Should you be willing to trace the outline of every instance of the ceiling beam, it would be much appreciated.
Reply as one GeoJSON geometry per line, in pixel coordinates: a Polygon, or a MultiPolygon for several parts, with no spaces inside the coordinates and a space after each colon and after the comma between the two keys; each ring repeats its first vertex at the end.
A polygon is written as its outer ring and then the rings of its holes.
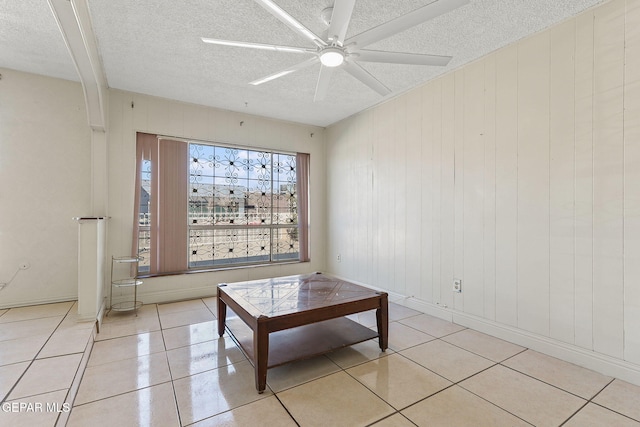
{"type": "Polygon", "coordinates": [[[84,93],[89,125],[93,130],[104,132],[107,126],[107,81],[105,77],[99,55],[86,0],[48,0],[49,4],[80,78],[84,93]]]}

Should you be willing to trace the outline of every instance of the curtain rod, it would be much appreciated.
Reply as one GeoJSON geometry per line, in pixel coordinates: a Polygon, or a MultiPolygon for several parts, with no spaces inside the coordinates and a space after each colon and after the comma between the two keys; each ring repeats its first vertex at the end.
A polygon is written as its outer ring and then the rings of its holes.
{"type": "Polygon", "coordinates": [[[191,138],[183,138],[164,135],[157,134],[156,136],[159,141],[163,139],[189,143],[201,143],[207,145],[215,145],[222,146],[230,148],[245,149],[254,151],[275,152],[283,154],[295,155],[299,153],[293,151],[268,148],[256,146],[251,146],[245,145],[226,142],[222,142],[202,140],[191,138]]]}

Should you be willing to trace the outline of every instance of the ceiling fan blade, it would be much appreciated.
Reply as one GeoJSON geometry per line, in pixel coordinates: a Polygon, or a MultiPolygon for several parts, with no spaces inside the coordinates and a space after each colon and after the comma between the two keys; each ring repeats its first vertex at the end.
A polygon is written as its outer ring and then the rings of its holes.
{"type": "Polygon", "coordinates": [[[322,39],[281,8],[271,0],[253,0],[282,22],[284,23],[297,33],[307,38],[320,47],[323,47],[327,45],[322,39]]]}
{"type": "Polygon", "coordinates": [[[256,86],[284,76],[299,70],[313,65],[319,61],[318,57],[314,55],[314,57],[285,69],[262,78],[253,81],[248,84],[256,86]]]}
{"type": "Polygon", "coordinates": [[[359,65],[353,62],[344,61],[344,70],[348,72],[353,76],[372,89],[378,93],[383,96],[388,95],[392,91],[382,83],[363,68],[359,65]]]}
{"type": "Polygon", "coordinates": [[[444,56],[424,54],[407,53],[397,52],[391,52],[368,50],[360,50],[353,54],[353,60],[365,62],[390,63],[417,65],[446,66],[452,58],[451,56],[444,56]]]}
{"type": "Polygon", "coordinates": [[[201,40],[205,43],[227,46],[249,48],[282,52],[303,53],[316,53],[316,49],[312,49],[308,48],[287,46],[276,45],[246,42],[233,41],[209,38],[201,37],[201,40]]]}
{"type": "Polygon", "coordinates": [[[345,45],[354,44],[359,48],[361,48],[406,30],[436,17],[442,15],[462,6],[468,4],[471,0],[439,0],[408,13],[357,35],[346,40],[345,45]]]}
{"type": "Polygon", "coordinates": [[[314,102],[322,101],[325,98],[332,75],[335,68],[331,67],[321,66],[321,68],[318,80],[314,97],[314,102]]]}
{"type": "Polygon", "coordinates": [[[344,40],[355,4],[355,0],[335,0],[329,28],[328,31],[328,38],[335,42],[342,44],[344,40]]]}

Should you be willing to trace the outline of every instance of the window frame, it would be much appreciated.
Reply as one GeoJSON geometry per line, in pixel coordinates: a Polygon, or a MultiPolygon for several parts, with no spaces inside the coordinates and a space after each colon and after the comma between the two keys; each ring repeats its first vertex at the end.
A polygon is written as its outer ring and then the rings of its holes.
{"type": "MultiPolygon", "coordinates": [[[[152,262],[139,264],[138,275],[148,277],[175,274],[201,272],[305,262],[310,261],[308,255],[308,208],[309,200],[307,187],[301,194],[298,167],[300,156],[306,156],[306,175],[302,184],[308,187],[310,154],[306,153],[297,153],[286,150],[202,140],[171,137],[172,136],[143,134],[154,137],[159,147],[163,140],[171,140],[185,145],[187,162],[185,190],[186,200],[184,207],[187,218],[184,238],[186,245],[184,270],[164,271],[160,262],[156,261],[155,269],[152,262]],[[190,216],[191,209],[190,192],[192,190],[191,149],[192,144],[228,150],[248,151],[254,153],[268,153],[270,166],[269,177],[269,188],[270,192],[269,215],[269,224],[250,224],[249,219],[240,224],[192,224],[190,216]],[[226,263],[222,257],[217,260],[213,257],[202,261],[204,265],[194,265],[191,258],[193,249],[192,238],[192,230],[202,230],[210,232],[212,236],[219,230],[238,230],[237,236],[247,236],[247,243],[252,230],[269,230],[269,247],[266,259],[234,262],[233,258],[226,263]],[[272,220],[277,214],[274,202],[278,194],[275,190],[278,183],[273,174],[276,156],[291,156],[295,162],[295,207],[293,211],[297,221],[295,226],[298,249],[288,258],[286,252],[282,252],[283,257],[279,259],[276,244],[278,234],[292,229],[292,224],[280,224],[272,220]],[[301,199],[306,206],[302,207],[307,212],[301,218],[301,199]]],[[[140,224],[143,163],[146,159],[138,157],[141,149],[137,148],[135,217],[133,243],[133,254],[138,256],[145,248],[149,248],[150,258],[154,257],[153,231],[156,225],[152,214],[149,224],[140,224]],[[143,232],[149,236],[147,245],[141,245],[143,232]]],[[[154,199],[153,191],[157,191],[158,173],[152,170],[151,177],[157,183],[150,183],[151,193],[149,198],[154,199]]],[[[152,168],[157,167],[158,160],[149,159],[152,168]]],[[[161,248],[156,247],[154,252],[161,252],[161,248]]],[[[215,191],[210,197],[216,199],[215,191]]],[[[210,176],[215,181],[216,176],[210,176]]],[[[212,191],[216,187],[213,183],[212,191]]]]}

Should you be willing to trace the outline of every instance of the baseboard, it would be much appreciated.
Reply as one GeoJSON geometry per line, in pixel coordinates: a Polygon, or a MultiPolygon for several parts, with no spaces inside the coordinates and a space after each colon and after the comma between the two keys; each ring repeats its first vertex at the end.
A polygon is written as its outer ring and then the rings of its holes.
{"type": "Polygon", "coordinates": [[[96,317],[97,327],[97,331],[96,331],[98,334],[102,326],[102,322],[107,309],[106,305],[106,298],[105,296],[101,305],[97,315],[96,317]]]}
{"type": "Polygon", "coordinates": [[[570,344],[486,319],[454,310],[450,308],[427,302],[414,297],[408,297],[350,279],[334,276],[343,280],[371,288],[387,292],[390,301],[416,310],[504,340],[592,370],[640,386],[640,365],[635,364],[570,344]]]}
{"type": "Polygon", "coordinates": [[[636,385],[640,386],[640,365],[635,364],[580,347],[509,326],[470,315],[453,311],[453,321],[458,324],[534,350],[601,373],[610,376],[615,377],[636,385]]]}
{"type": "Polygon", "coordinates": [[[217,286],[202,286],[204,287],[177,289],[147,292],[138,294],[139,299],[145,304],[154,304],[172,302],[191,299],[216,296],[217,292],[217,286]]]}
{"type": "Polygon", "coordinates": [[[77,294],[72,295],[57,297],[34,299],[25,300],[8,303],[0,304],[0,309],[5,309],[22,307],[27,306],[47,304],[71,301],[76,301],[78,298],[77,294]]]}
{"type": "Polygon", "coordinates": [[[472,329],[571,363],[587,368],[605,375],[615,377],[636,385],[640,386],[640,366],[612,357],[573,345],[479,317],[436,305],[431,303],[414,298],[403,298],[396,302],[400,304],[472,329]]]}

